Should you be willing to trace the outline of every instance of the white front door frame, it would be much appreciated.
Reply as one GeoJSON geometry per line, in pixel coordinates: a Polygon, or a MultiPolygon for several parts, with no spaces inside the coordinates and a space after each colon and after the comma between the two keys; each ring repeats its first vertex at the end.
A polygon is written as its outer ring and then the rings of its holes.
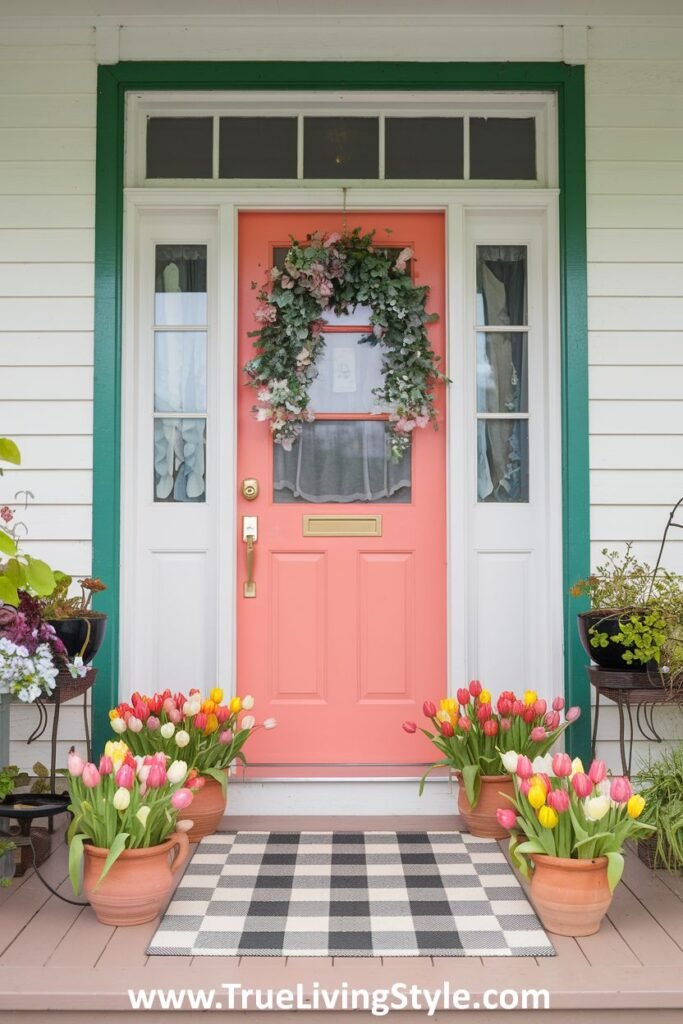
{"type": "MultiPolygon", "coordinates": [[[[228,688],[235,675],[235,617],[236,571],[234,560],[236,469],[236,422],[234,404],[229,401],[238,384],[235,348],[237,325],[237,222],[241,210],[346,210],[349,215],[356,211],[390,209],[443,211],[446,219],[447,281],[448,374],[455,383],[447,413],[448,447],[448,653],[449,693],[475,673],[476,663],[470,619],[473,565],[465,534],[473,513],[465,481],[468,446],[471,442],[470,402],[457,402],[459,383],[469,381],[473,394],[472,368],[463,339],[471,337],[470,299],[465,290],[469,279],[460,259],[470,219],[480,214],[517,215],[540,223],[545,271],[542,320],[546,345],[544,433],[547,443],[544,487],[546,491],[545,565],[530,583],[536,587],[546,584],[542,602],[547,611],[548,646],[538,667],[553,690],[560,690],[563,673],[562,642],[561,489],[560,344],[558,190],[418,188],[299,188],[212,188],[126,189],[124,199],[124,246],[122,448],[121,698],[133,689],[151,685],[141,668],[133,638],[143,596],[138,575],[136,537],[139,495],[129,469],[146,450],[139,443],[146,435],[134,400],[139,388],[136,339],[140,337],[140,297],[139,258],[141,237],[171,239],[183,217],[201,216],[215,223],[220,269],[215,299],[215,331],[218,338],[234,339],[232,345],[216,346],[214,369],[226,400],[217,403],[213,425],[217,494],[214,510],[217,564],[228,568],[217,573],[214,635],[216,639],[216,679],[228,688]]],[[[528,680],[509,680],[510,689],[524,685],[528,680]]],[[[425,680],[425,696],[439,697],[425,680]]]]}

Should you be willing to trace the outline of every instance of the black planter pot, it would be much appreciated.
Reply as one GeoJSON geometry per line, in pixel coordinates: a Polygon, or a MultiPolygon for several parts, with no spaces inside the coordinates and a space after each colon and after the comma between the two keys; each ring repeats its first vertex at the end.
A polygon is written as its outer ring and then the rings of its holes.
{"type": "Polygon", "coordinates": [[[98,614],[69,619],[54,619],[48,620],[66,648],[70,661],[78,656],[82,656],[84,664],[89,664],[98,652],[105,636],[107,624],[107,615],[98,614]]]}
{"type": "Polygon", "coordinates": [[[623,655],[628,649],[621,644],[611,640],[606,647],[592,647],[590,630],[594,627],[611,637],[620,632],[619,616],[630,614],[628,610],[610,609],[608,610],[595,610],[579,613],[577,617],[579,635],[583,648],[591,660],[601,668],[622,671],[647,673],[649,667],[636,662],[629,664],[623,659],[623,655]]]}

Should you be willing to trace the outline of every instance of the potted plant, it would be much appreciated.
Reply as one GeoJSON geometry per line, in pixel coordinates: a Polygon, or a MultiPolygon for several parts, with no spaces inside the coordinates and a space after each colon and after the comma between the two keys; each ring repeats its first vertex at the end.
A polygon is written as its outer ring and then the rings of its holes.
{"type": "Polygon", "coordinates": [[[52,627],[43,620],[38,600],[21,590],[17,609],[7,604],[0,607],[0,694],[9,694],[26,703],[32,702],[39,697],[49,697],[54,689],[60,665],[69,664],[66,649],[52,627]]]}
{"type": "Polygon", "coordinates": [[[641,766],[637,776],[637,781],[647,802],[642,820],[655,828],[654,834],[638,840],[637,849],[640,859],[651,868],[663,868],[671,872],[677,872],[683,869],[683,744],[667,751],[660,760],[641,766]]]}
{"type": "Polygon", "coordinates": [[[570,590],[574,597],[589,597],[591,609],[578,614],[578,625],[581,642],[589,657],[602,669],[643,673],[642,686],[649,680],[655,684],[676,687],[683,682],[683,576],[660,568],[654,570],[646,563],[636,559],[629,542],[623,554],[603,548],[604,562],[586,579],[579,580],[570,590]]]}
{"type": "MultiPolygon", "coordinates": [[[[6,887],[10,885],[16,870],[15,852],[16,847],[12,840],[9,830],[6,826],[6,819],[0,818],[0,887],[6,887]]],[[[10,766],[0,770],[0,803],[13,794],[17,780],[18,774],[16,767],[10,766]]]]}
{"type": "MultiPolygon", "coordinates": [[[[458,688],[457,699],[448,698],[441,701],[439,709],[430,701],[425,702],[422,709],[436,731],[420,730],[444,756],[427,770],[420,781],[420,794],[430,772],[439,767],[448,767],[455,770],[462,782],[459,788],[458,807],[470,833],[476,836],[502,838],[507,834],[496,819],[501,793],[512,796],[513,788],[506,763],[506,752],[519,750],[531,758],[546,753],[562,734],[569,724],[580,716],[580,709],[576,707],[567,709],[563,722],[560,717],[566,703],[562,697],[555,697],[549,710],[545,699],[539,699],[535,691],[526,691],[520,700],[511,690],[501,693],[494,708],[491,693],[483,688],[478,680],[472,680],[467,688],[458,688]]],[[[403,722],[403,729],[414,734],[418,726],[413,722],[403,722]]]]}
{"type": "Polygon", "coordinates": [[[644,797],[634,794],[629,780],[624,777],[608,778],[604,762],[594,760],[586,774],[580,761],[560,752],[554,756],[544,771],[536,771],[527,757],[518,756],[514,776],[514,795],[511,806],[498,807],[498,822],[511,833],[510,852],[513,862],[527,879],[531,879],[530,894],[543,925],[550,932],[574,937],[594,934],[599,928],[623,871],[623,847],[626,840],[645,837],[653,828],[639,820],[645,806],[644,797]]]}
{"type": "MultiPolygon", "coordinates": [[[[160,751],[171,757],[181,754],[197,777],[193,810],[193,826],[189,834],[190,842],[197,842],[216,831],[226,807],[228,768],[236,759],[246,764],[243,748],[255,729],[259,728],[251,711],[255,704],[252,696],[234,697],[223,703],[224,695],[222,688],[214,688],[204,700],[197,689],[191,689],[187,698],[181,692],[174,695],[168,690],[149,697],[134,692],[130,702],[124,702],[110,712],[111,727],[117,735],[124,735],[132,753],[139,755],[150,755],[160,751]]],[[[274,718],[262,722],[262,728],[270,729],[276,725],[274,718]]]]}
{"type": "Polygon", "coordinates": [[[100,579],[89,577],[78,580],[80,594],[70,594],[73,578],[59,571],[55,571],[55,586],[51,594],[41,600],[41,609],[43,617],[53,628],[63,644],[71,661],[76,664],[88,666],[98,652],[104,639],[107,623],[107,615],[92,608],[93,595],[105,590],[106,586],[100,579]]]}
{"type": "Polygon", "coordinates": [[[98,766],[86,762],[72,749],[68,758],[68,784],[73,820],[69,828],[69,873],[75,894],[79,893],[82,879],[83,890],[101,923],[119,926],[137,925],[152,920],[160,914],[168,900],[175,876],[189,855],[188,829],[191,822],[177,821],[178,814],[192,804],[193,792],[187,785],[189,769],[183,760],[170,761],[164,753],[135,759],[124,742],[108,742],[98,766]]]}

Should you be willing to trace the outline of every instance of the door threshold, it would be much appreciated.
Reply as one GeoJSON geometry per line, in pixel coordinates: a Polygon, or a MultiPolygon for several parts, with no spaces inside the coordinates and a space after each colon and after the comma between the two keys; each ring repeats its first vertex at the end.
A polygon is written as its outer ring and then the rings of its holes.
{"type": "Polygon", "coordinates": [[[268,780],[258,779],[246,780],[230,779],[228,794],[230,815],[242,816],[279,815],[329,816],[333,807],[335,819],[341,816],[356,816],[359,812],[374,818],[401,815],[417,816],[454,815],[457,809],[457,784],[446,779],[428,782],[421,797],[418,791],[419,780],[415,779],[397,779],[268,780]]]}

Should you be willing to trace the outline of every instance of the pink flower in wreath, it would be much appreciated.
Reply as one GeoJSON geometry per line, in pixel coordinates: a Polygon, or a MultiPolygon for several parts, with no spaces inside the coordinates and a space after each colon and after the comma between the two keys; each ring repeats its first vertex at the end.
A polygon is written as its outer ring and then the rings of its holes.
{"type": "Polygon", "coordinates": [[[338,232],[332,232],[324,238],[323,243],[324,248],[328,248],[334,245],[341,240],[341,234],[338,232]]]}
{"type": "Polygon", "coordinates": [[[10,523],[14,517],[12,510],[5,504],[0,510],[0,516],[5,523],[10,523]]]}
{"type": "Polygon", "coordinates": [[[412,258],[413,254],[411,247],[404,247],[399,254],[396,260],[395,266],[398,271],[405,272],[408,261],[412,258]]]}
{"type": "Polygon", "coordinates": [[[271,324],[275,322],[277,318],[277,311],[276,307],[269,303],[261,303],[257,308],[255,315],[255,319],[260,322],[266,324],[271,324]]]}
{"type": "Polygon", "coordinates": [[[266,421],[272,417],[272,410],[268,408],[255,407],[254,414],[257,421],[262,422],[266,421]]]}

